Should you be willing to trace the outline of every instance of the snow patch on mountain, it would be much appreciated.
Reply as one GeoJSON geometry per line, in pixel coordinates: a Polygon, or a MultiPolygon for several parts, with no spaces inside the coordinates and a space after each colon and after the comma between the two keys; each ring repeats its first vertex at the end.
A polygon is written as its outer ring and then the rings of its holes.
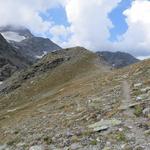
{"type": "Polygon", "coordinates": [[[27,38],[18,34],[20,33],[9,31],[7,32],[3,32],[1,33],[5,39],[9,42],[11,41],[20,42],[25,39],[27,38]]]}
{"type": "Polygon", "coordinates": [[[42,55],[36,55],[36,58],[39,59],[43,58],[46,54],[47,56],[47,51],[44,51],[42,55]]]}

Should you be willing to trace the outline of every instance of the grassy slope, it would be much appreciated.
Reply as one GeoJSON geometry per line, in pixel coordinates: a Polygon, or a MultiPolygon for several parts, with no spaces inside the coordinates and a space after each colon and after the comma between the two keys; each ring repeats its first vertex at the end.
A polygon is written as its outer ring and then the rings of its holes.
{"type": "MultiPolygon", "coordinates": [[[[43,103],[45,103],[45,101],[49,101],[58,94],[59,96],[59,90],[64,88],[64,87],[68,89],[68,93],[70,89],[70,85],[74,85],[72,93],[73,91],[74,93],[75,88],[79,88],[81,83],[92,75],[93,77],[94,72],[101,71],[103,72],[105,70],[103,65],[100,66],[98,63],[98,59],[96,55],[88,51],[79,48],[79,49],[68,50],[67,54],[72,57],[70,60],[53,69],[52,71],[49,71],[37,77],[32,78],[26,81],[21,87],[10,93],[5,96],[1,96],[0,101],[1,105],[0,106],[1,118],[3,118],[3,116],[12,115],[15,117],[17,115],[16,119],[17,118],[19,118],[17,114],[20,114],[20,110],[33,109],[34,112],[34,110],[36,105],[43,103]],[[17,109],[16,111],[7,113],[8,110],[14,110],[12,109],[17,109]],[[78,85],[75,84],[78,83],[78,85]]],[[[54,55],[49,54],[51,55],[45,57],[42,61],[42,63],[44,62],[45,63],[50,60],[58,58],[63,56],[60,54],[52,54],[54,55]]],[[[9,120],[13,120],[14,118],[13,119],[9,118],[8,120],[6,119],[2,119],[1,123],[6,122],[9,120]]],[[[21,112],[25,115],[27,113],[21,112]]]]}
{"type": "MultiPolygon", "coordinates": [[[[15,128],[23,130],[22,132],[29,136],[27,132],[24,131],[23,126],[26,125],[27,129],[32,131],[34,134],[44,132],[45,128],[51,128],[49,134],[55,133],[53,134],[61,133],[64,129],[68,128],[72,128],[77,125],[83,127],[102,119],[113,117],[121,118],[123,121],[125,116],[120,112],[119,108],[122,102],[122,81],[127,80],[131,87],[131,98],[134,103],[135,99],[135,96],[133,92],[133,85],[139,82],[143,82],[143,87],[148,86],[150,82],[149,78],[150,72],[150,59],[125,68],[124,69],[116,70],[109,72],[106,66],[98,64],[98,60],[96,56],[89,52],[81,51],[77,49],[72,56],[76,56],[76,57],[66,62],[52,70],[41,75],[39,77],[33,78],[27,81],[18,89],[4,97],[1,97],[0,101],[2,105],[1,104],[0,112],[1,118],[0,125],[3,127],[8,127],[15,128]],[[11,112],[6,111],[14,109],[17,108],[15,111],[11,112]],[[46,119],[42,118],[46,116],[46,119]],[[30,81],[34,81],[33,83],[30,81]],[[18,123],[18,127],[16,127],[18,123]]],[[[3,132],[0,132],[0,141],[8,141],[14,138],[14,134],[6,134],[4,139],[3,132]]],[[[50,55],[41,60],[46,62],[50,59],[52,59],[50,55]]],[[[111,140],[111,135],[106,135],[103,139],[111,140]]],[[[72,55],[67,53],[72,53],[71,51],[66,53],[70,56],[72,55]]]]}

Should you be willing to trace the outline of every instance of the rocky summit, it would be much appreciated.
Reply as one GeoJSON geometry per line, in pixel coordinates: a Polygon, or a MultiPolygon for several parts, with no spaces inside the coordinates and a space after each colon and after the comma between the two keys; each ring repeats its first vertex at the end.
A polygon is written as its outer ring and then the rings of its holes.
{"type": "Polygon", "coordinates": [[[15,72],[19,70],[24,69],[33,64],[38,60],[40,59],[48,53],[53,51],[60,50],[61,48],[50,40],[45,38],[39,37],[34,36],[27,28],[23,27],[14,26],[8,25],[9,26],[0,27],[0,74],[0,81],[1,83],[8,78],[15,72]]]}
{"type": "Polygon", "coordinates": [[[14,74],[1,85],[0,86],[0,149],[4,150],[85,150],[150,150],[150,78],[150,60],[141,61],[121,69],[113,69],[102,56],[100,56],[81,47],[74,47],[52,52],[45,56],[30,67],[14,74]]]}
{"type": "Polygon", "coordinates": [[[56,44],[49,39],[48,38],[38,37],[33,35],[30,31],[30,30],[24,27],[20,26],[16,26],[8,25],[9,26],[0,27],[0,32],[4,37],[10,44],[13,48],[14,48],[25,57],[32,63],[36,61],[36,60],[41,58],[49,52],[62,49],[61,48],[61,47],[56,44]]]}

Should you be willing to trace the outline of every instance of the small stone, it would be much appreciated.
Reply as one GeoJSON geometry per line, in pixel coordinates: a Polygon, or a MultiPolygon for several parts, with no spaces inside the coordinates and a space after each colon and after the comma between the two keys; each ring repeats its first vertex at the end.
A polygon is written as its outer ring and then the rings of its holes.
{"type": "Polygon", "coordinates": [[[149,96],[149,94],[145,93],[147,94],[143,94],[137,97],[136,100],[139,101],[147,99],[149,96]]]}
{"type": "Polygon", "coordinates": [[[80,129],[75,132],[76,136],[81,136],[83,132],[83,129],[80,129]]]}
{"type": "Polygon", "coordinates": [[[142,97],[140,96],[139,95],[136,99],[136,101],[138,101],[142,100],[142,97]]]}
{"type": "Polygon", "coordinates": [[[147,130],[143,133],[146,135],[150,135],[150,130],[147,130]]]}
{"type": "Polygon", "coordinates": [[[76,150],[82,147],[79,143],[75,143],[71,145],[71,150],[76,150]]]}
{"type": "Polygon", "coordinates": [[[99,137],[97,137],[96,140],[98,142],[100,142],[101,141],[99,137]]]}
{"type": "Polygon", "coordinates": [[[133,127],[132,126],[128,126],[129,129],[133,129],[133,127]]]}
{"type": "Polygon", "coordinates": [[[18,109],[13,109],[11,110],[7,110],[8,114],[10,112],[13,112],[17,110],[18,109]]]}
{"type": "Polygon", "coordinates": [[[31,147],[30,146],[29,150],[45,150],[44,147],[45,146],[40,145],[36,145],[31,147]]]}
{"type": "Polygon", "coordinates": [[[32,84],[35,82],[33,81],[29,82],[32,84]]]}
{"type": "Polygon", "coordinates": [[[124,149],[126,145],[127,144],[124,144],[120,146],[122,147],[120,148],[124,149]]]}
{"type": "Polygon", "coordinates": [[[143,111],[144,116],[146,117],[150,117],[150,108],[145,108],[143,111]]]}
{"type": "Polygon", "coordinates": [[[106,144],[108,146],[112,145],[111,144],[111,142],[107,141],[106,144]]]}
{"type": "Polygon", "coordinates": [[[109,147],[104,147],[103,150],[111,150],[111,148],[109,147]]]}
{"type": "Polygon", "coordinates": [[[0,150],[6,150],[7,146],[5,143],[4,145],[0,145],[0,150]]]}
{"type": "Polygon", "coordinates": [[[68,138],[74,135],[71,130],[67,130],[66,135],[68,138]]]}
{"type": "Polygon", "coordinates": [[[25,143],[19,143],[15,146],[20,147],[22,147],[26,145],[25,143]]]}
{"type": "Polygon", "coordinates": [[[140,90],[142,93],[148,93],[146,92],[150,91],[150,87],[147,87],[140,90]]]}
{"type": "Polygon", "coordinates": [[[133,87],[141,87],[142,85],[142,83],[138,83],[133,85],[135,86],[133,87]]]}
{"type": "Polygon", "coordinates": [[[143,146],[137,146],[137,148],[136,146],[134,150],[145,150],[145,147],[143,146]]]}
{"type": "Polygon", "coordinates": [[[121,128],[118,129],[120,132],[124,130],[121,128]]]}
{"type": "Polygon", "coordinates": [[[66,140],[64,140],[63,143],[63,147],[68,147],[71,143],[72,142],[68,139],[66,140]]]}
{"type": "Polygon", "coordinates": [[[49,149],[55,150],[56,149],[55,145],[51,144],[47,147],[49,147],[49,149]]]}

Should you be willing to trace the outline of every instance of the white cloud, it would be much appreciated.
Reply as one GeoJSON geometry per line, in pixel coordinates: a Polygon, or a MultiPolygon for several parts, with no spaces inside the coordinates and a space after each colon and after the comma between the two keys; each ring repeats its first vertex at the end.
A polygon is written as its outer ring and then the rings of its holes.
{"type": "Polygon", "coordinates": [[[54,25],[54,26],[50,28],[50,33],[53,35],[52,40],[64,47],[67,47],[69,45],[66,43],[71,35],[69,34],[71,34],[70,27],[66,27],[63,25],[54,25]]]}
{"type": "MultiPolygon", "coordinates": [[[[71,25],[69,30],[64,30],[64,35],[70,32],[72,36],[68,38],[68,42],[65,45],[70,46],[80,45],[90,49],[97,50],[125,51],[130,53],[138,57],[143,58],[147,57],[147,55],[150,55],[150,18],[150,0],[135,0],[131,3],[131,7],[124,11],[123,13],[126,17],[126,20],[128,27],[127,31],[123,35],[119,37],[117,42],[110,42],[109,40],[110,34],[110,30],[113,26],[110,19],[108,15],[117,5],[121,0],[113,0],[109,1],[103,0],[89,0],[87,3],[87,0],[68,0],[65,6],[68,21],[71,25]]],[[[59,36],[55,36],[55,39],[59,36]]],[[[59,37],[56,41],[58,41],[59,37]]],[[[61,41],[58,42],[61,43],[61,41]]],[[[62,45],[64,46],[64,43],[62,45]]]]}
{"type": "Polygon", "coordinates": [[[63,3],[63,0],[0,0],[0,26],[5,26],[10,24],[12,25],[23,26],[27,27],[33,31],[34,32],[44,32],[48,30],[51,26],[51,21],[46,21],[41,18],[40,13],[46,13],[47,10],[58,5],[59,3],[63,3]]]}
{"type": "Polygon", "coordinates": [[[150,55],[146,56],[140,56],[136,57],[140,60],[142,60],[149,59],[150,57],[150,55]]]}
{"type": "Polygon", "coordinates": [[[137,56],[144,56],[150,55],[150,1],[148,0],[135,0],[137,1],[133,1],[131,7],[123,12],[126,17],[126,21],[128,26],[128,29],[125,34],[124,34],[120,37],[119,42],[116,42],[115,45],[116,48],[127,51],[137,56]]]}
{"type": "Polygon", "coordinates": [[[109,41],[110,34],[110,30],[113,26],[111,20],[108,16],[111,11],[116,7],[121,0],[66,0],[0,0],[0,26],[3,26],[11,24],[15,25],[24,26],[28,28],[33,32],[38,34],[45,33],[49,33],[52,35],[52,39],[63,47],[74,46],[78,45],[83,46],[92,50],[117,50],[126,51],[131,53],[135,55],[144,57],[150,54],[150,18],[150,0],[134,0],[131,5],[132,6],[123,12],[126,17],[126,21],[128,26],[128,30],[121,36],[119,37],[117,42],[113,42],[109,41]],[[55,24],[54,20],[44,20],[40,14],[46,14],[49,9],[60,6],[64,7],[67,17],[67,21],[69,22],[70,26],[59,25],[55,24]]]}
{"type": "Polygon", "coordinates": [[[87,0],[68,0],[65,7],[68,20],[69,23],[71,24],[70,29],[72,36],[69,38],[68,45],[79,45],[95,50],[102,49],[108,47],[109,43],[108,39],[109,39],[110,36],[109,29],[113,27],[111,20],[108,18],[108,14],[115,8],[120,1],[121,0],[113,0],[109,1],[103,0],[89,0],[87,3],[87,0]]]}

